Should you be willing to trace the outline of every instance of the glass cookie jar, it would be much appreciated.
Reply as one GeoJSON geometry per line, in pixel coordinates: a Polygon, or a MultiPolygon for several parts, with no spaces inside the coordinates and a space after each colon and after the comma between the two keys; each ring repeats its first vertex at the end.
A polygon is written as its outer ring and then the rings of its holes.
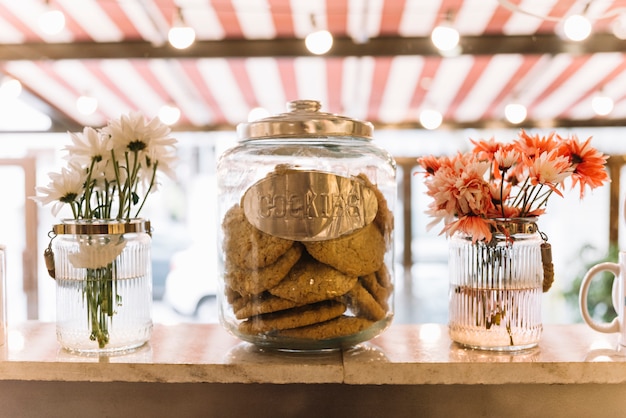
{"type": "Polygon", "coordinates": [[[319,350],[349,347],[375,337],[390,324],[393,316],[393,211],[396,199],[396,163],[390,154],[372,143],[373,128],[370,123],[320,111],[321,103],[311,100],[299,100],[288,103],[289,112],[237,126],[238,144],[221,155],[217,167],[219,229],[218,247],[220,276],[218,295],[220,323],[238,338],[262,347],[285,350],[319,350]]]}

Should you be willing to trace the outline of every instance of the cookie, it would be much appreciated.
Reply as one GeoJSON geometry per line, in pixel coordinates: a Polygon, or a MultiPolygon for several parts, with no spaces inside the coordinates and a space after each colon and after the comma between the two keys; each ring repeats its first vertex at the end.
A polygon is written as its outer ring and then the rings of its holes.
{"type": "Polygon", "coordinates": [[[225,267],[225,272],[224,279],[226,284],[242,295],[257,295],[274,286],[282,280],[299,259],[303,251],[301,244],[295,244],[290,248],[272,264],[266,267],[255,269],[247,269],[241,268],[231,265],[225,267]]]}
{"type": "Polygon", "coordinates": [[[375,272],[381,268],[383,264],[386,247],[385,241],[382,234],[373,222],[364,227],[348,235],[334,239],[325,241],[306,242],[304,244],[308,253],[320,262],[327,264],[348,275],[359,276],[363,276],[375,272]]]}
{"type": "Polygon", "coordinates": [[[383,287],[379,282],[375,272],[368,275],[360,277],[359,282],[368,293],[371,294],[375,301],[386,311],[389,309],[388,298],[390,294],[390,289],[383,287]]]}
{"type": "Polygon", "coordinates": [[[349,291],[346,298],[349,302],[348,305],[355,316],[366,318],[373,321],[377,321],[382,319],[386,316],[386,311],[362,285],[359,281],[352,290],[349,291]]]}
{"type": "Polygon", "coordinates": [[[300,304],[307,304],[335,298],[343,295],[349,291],[356,283],[358,279],[356,276],[351,276],[343,273],[325,264],[319,262],[309,257],[303,255],[300,259],[283,280],[279,284],[268,290],[272,295],[293,301],[300,304]]]}
{"type": "Polygon", "coordinates": [[[376,272],[376,277],[380,286],[388,290],[390,294],[393,290],[393,285],[392,283],[391,276],[387,267],[384,263],[383,266],[377,271],[376,272]]]}
{"type": "Polygon", "coordinates": [[[231,268],[234,266],[245,269],[256,269],[266,267],[274,263],[293,246],[293,241],[273,236],[260,231],[248,222],[243,210],[238,204],[227,211],[222,224],[224,236],[223,247],[226,265],[231,268]]]}
{"type": "Polygon", "coordinates": [[[251,317],[239,324],[239,331],[246,334],[257,334],[305,326],[322,322],[338,317],[344,313],[347,308],[345,304],[337,301],[326,301],[318,303],[306,305],[278,312],[264,314],[251,317]]]}
{"type": "Polygon", "coordinates": [[[282,330],[277,334],[281,336],[319,340],[323,340],[351,335],[362,331],[372,326],[374,322],[364,318],[353,317],[342,315],[343,316],[323,322],[308,326],[282,330]]]}
{"type": "Polygon", "coordinates": [[[228,286],[225,286],[224,293],[227,302],[233,306],[241,305],[242,307],[246,300],[242,297],[243,296],[228,286]]]}
{"type": "Polygon", "coordinates": [[[367,187],[373,191],[378,203],[378,210],[374,222],[382,234],[387,246],[391,245],[391,234],[394,228],[394,220],[393,213],[389,208],[386,199],[380,190],[369,179],[363,172],[356,177],[364,182],[367,187]]]}
{"type": "Polygon", "coordinates": [[[252,316],[284,310],[299,306],[296,302],[274,296],[266,292],[258,296],[248,299],[244,304],[240,304],[235,311],[235,317],[238,319],[244,319],[252,316]]]}

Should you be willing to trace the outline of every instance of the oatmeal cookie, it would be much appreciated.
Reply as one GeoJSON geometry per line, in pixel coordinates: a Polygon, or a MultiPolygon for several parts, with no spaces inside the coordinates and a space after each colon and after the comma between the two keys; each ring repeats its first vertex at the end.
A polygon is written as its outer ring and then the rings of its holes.
{"type": "Polygon", "coordinates": [[[267,292],[264,292],[256,297],[250,298],[244,303],[239,305],[235,312],[235,317],[238,319],[244,319],[252,316],[285,310],[299,306],[296,302],[274,296],[267,292]]]}
{"type": "Polygon", "coordinates": [[[248,222],[243,210],[239,205],[235,205],[226,213],[222,224],[224,235],[223,247],[225,256],[225,261],[227,266],[234,266],[245,269],[256,269],[266,267],[274,263],[293,246],[293,241],[272,236],[261,231],[248,222]]]}
{"type": "Polygon", "coordinates": [[[356,177],[364,182],[367,187],[373,191],[378,203],[378,210],[374,222],[384,237],[386,245],[388,246],[392,244],[391,240],[391,236],[394,226],[394,219],[392,211],[389,208],[386,200],[384,196],[377,186],[373,184],[365,174],[361,173],[356,177]]]}
{"type": "Polygon", "coordinates": [[[303,255],[300,259],[283,280],[279,284],[268,290],[273,295],[302,304],[313,303],[338,297],[344,295],[354,286],[358,279],[356,276],[351,276],[343,273],[325,264],[319,262],[309,257],[303,255]]]}
{"type": "Polygon", "coordinates": [[[302,338],[318,340],[322,340],[346,336],[360,332],[372,326],[374,322],[364,318],[360,318],[343,315],[334,319],[312,325],[289,329],[281,330],[278,335],[298,338],[302,338]]]}
{"type": "Polygon", "coordinates": [[[378,281],[376,272],[368,275],[360,277],[359,280],[360,283],[367,292],[372,295],[375,301],[386,311],[389,309],[388,298],[391,292],[389,288],[383,287],[378,281]]]}
{"type": "Polygon", "coordinates": [[[388,269],[386,265],[384,263],[383,266],[377,271],[376,272],[376,277],[380,286],[386,289],[387,289],[390,294],[393,290],[393,286],[390,274],[388,269]]]}
{"type": "Polygon", "coordinates": [[[352,233],[342,237],[325,241],[306,242],[304,244],[308,253],[320,262],[327,264],[348,275],[361,276],[375,272],[381,268],[383,264],[386,245],[382,234],[374,224],[375,223],[371,223],[352,233]]]}
{"type": "Polygon", "coordinates": [[[355,285],[355,287],[349,291],[346,298],[349,302],[348,305],[355,316],[369,319],[373,321],[377,321],[382,319],[386,316],[386,311],[364,287],[363,287],[360,282],[355,285]]]}
{"type": "Polygon", "coordinates": [[[242,295],[257,295],[278,284],[287,274],[299,259],[302,253],[302,247],[298,242],[290,248],[272,264],[262,268],[254,269],[248,269],[240,268],[230,265],[226,266],[224,278],[226,284],[242,295]]]}
{"type": "Polygon", "coordinates": [[[310,325],[329,320],[337,317],[343,314],[347,308],[345,304],[337,301],[325,301],[314,304],[310,304],[278,312],[264,314],[251,317],[239,324],[239,331],[246,334],[258,334],[310,325]]]}
{"type": "Polygon", "coordinates": [[[249,298],[245,298],[240,294],[236,291],[226,285],[224,291],[225,298],[228,303],[233,306],[234,310],[239,309],[246,303],[249,298]]]}

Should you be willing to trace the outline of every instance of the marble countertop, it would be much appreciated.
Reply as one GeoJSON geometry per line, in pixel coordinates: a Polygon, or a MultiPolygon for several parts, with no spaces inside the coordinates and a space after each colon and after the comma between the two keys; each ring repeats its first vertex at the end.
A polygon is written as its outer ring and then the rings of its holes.
{"type": "Polygon", "coordinates": [[[590,383],[605,384],[626,383],[626,355],[619,347],[616,334],[600,334],[582,324],[568,325],[545,325],[541,344],[536,348],[515,354],[492,353],[462,348],[449,340],[446,326],[438,324],[393,325],[376,339],[349,350],[317,353],[285,353],[261,350],[230,335],[217,324],[186,324],[168,325],[156,324],[151,341],[143,347],[126,355],[101,357],[73,355],[60,348],[56,340],[54,324],[32,321],[10,328],[7,346],[0,347],[0,380],[39,381],[204,383],[271,383],[276,384],[319,383],[419,385],[424,384],[579,384],[590,383]]]}

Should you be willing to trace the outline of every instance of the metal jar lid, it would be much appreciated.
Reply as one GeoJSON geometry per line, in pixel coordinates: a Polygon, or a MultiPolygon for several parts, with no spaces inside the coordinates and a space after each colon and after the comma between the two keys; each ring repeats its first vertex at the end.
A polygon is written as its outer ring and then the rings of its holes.
{"type": "Polygon", "coordinates": [[[298,100],[287,103],[289,112],[247,123],[242,123],[237,126],[237,133],[240,141],[245,141],[257,139],[296,138],[352,137],[371,140],[373,136],[373,125],[369,122],[361,121],[320,111],[321,106],[320,102],[313,100],[298,100]]]}
{"type": "Polygon", "coordinates": [[[83,220],[67,220],[65,223],[53,225],[53,233],[56,235],[97,235],[99,234],[114,235],[129,233],[151,233],[150,221],[141,219],[121,220],[116,219],[106,220],[98,219],[90,220],[81,219],[83,220]]]}

